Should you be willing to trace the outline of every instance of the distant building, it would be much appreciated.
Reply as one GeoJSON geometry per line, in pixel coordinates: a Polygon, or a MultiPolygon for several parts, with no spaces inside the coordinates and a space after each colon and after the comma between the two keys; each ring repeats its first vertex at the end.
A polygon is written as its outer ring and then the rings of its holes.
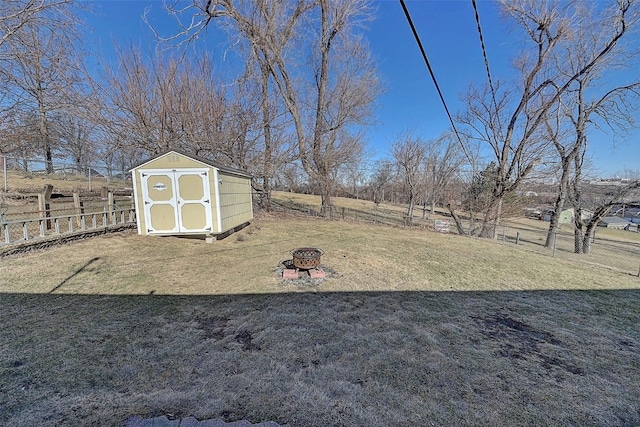
{"type": "MultiPolygon", "coordinates": [[[[558,223],[561,224],[573,224],[575,216],[574,209],[570,207],[569,209],[565,209],[560,212],[558,223]]],[[[581,216],[582,221],[587,221],[593,216],[593,212],[589,210],[583,209],[582,212],[582,218],[581,216]]],[[[553,210],[549,209],[544,212],[543,220],[550,221],[553,210]]]]}
{"type": "Polygon", "coordinates": [[[611,217],[606,217],[601,220],[598,224],[598,226],[614,229],[622,229],[632,231],[638,231],[638,224],[635,224],[624,219],[619,217],[609,216],[611,217]]]}

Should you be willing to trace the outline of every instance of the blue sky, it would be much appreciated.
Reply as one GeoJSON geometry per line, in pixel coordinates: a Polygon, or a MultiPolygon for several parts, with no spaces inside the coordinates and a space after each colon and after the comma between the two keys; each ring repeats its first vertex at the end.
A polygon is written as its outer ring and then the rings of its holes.
{"type": "MultiPolygon", "coordinates": [[[[378,10],[376,20],[369,24],[367,35],[385,91],[377,101],[376,124],[369,129],[369,152],[373,153],[372,160],[389,156],[390,147],[395,137],[404,132],[411,132],[426,139],[436,138],[451,127],[408,25],[399,1],[395,0],[379,0],[375,2],[378,10]]],[[[421,38],[448,106],[453,115],[464,108],[460,98],[471,84],[485,84],[486,76],[471,0],[407,0],[406,4],[421,38]]],[[[87,24],[94,29],[88,36],[92,39],[92,48],[113,59],[113,40],[121,45],[152,46],[155,38],[140,17],[150,6],[150,17],[165,34],[172,34],[176,28],[174,22],[168,18],[160,0],[104,0],[93,3],[96,14],[87,24]]],[[[477,0],[478,8],[493,79],[512,79],[511,57],[520,49],[519,39],[508,31],[508,24],[500,17],[497,5],[490,0],[477,0]]],[[[594,133],[590,139],[591,157],[601,176],[611,176],[625,169],[640,170],[640,163],[630,153],[634,150],[639,132],[628,137],[613,139],[612,135],[594,133]]],[[[217,36],[211,31],[202,42],[214,49],[220,49],[220,42],[212,39],[217,36]]]]}

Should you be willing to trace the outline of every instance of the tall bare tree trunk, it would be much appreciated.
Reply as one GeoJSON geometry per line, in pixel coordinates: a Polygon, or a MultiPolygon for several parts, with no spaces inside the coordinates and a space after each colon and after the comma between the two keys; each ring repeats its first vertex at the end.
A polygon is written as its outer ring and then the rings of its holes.
{"type": "Polygon", "coordinates": [[[590,254],[591,248],[591,244],[593,240],[594,237],[597,224],[593,223],[595,224],[590,224],[587,226],[587,230],[584,236],[583,240],[582,253],[585,254],[590,254]]]}
{"type": "Polygon", "coordinates": [[[38,91],[40,92],[38,95],[39,124],[39,133],[43,151],[44,149],[46,170],[47,174],[51,174],[54,173],[53,161],[50,137],[47,120],[46,112],[42,98],[42,88],[40,84],[38,84],[38,91]]]}
{"type": "Polygon", "coordinates": [[[554,208],[551,214],[550,223],[544,247],[549,248],[554,246],[554,242],[556,238],[559,222],[559,218],[565,203],[569,184],[569,165],[570,165],[568,159],[563,159],[562,174],[560,179],[558,193],[554,208]],[[565,165],[565,163],[569,163],[569,165],[565,165]]]}
{"type": "Polygon", "coordinates": [[[479,236],[486,238],[496,238],[496,231],[501,219],[504,195],[498,197],[494,195],[491,200],[489,206],[485,212],[485,214],[480,231],[479,236]]]}
{"type": "Polygon", "coordinates": [[[576,225],[575,229],[574,230],[574,253],[578,254],[583,253],[583,244],[584,234],[582,229],[582,225],[576,225]]]}
{"type": "Polygon", "coordinates": [[[331,201],[331,194],[332,188],[330,180],[320,180],[319,185],[320,192],[321,198],[321,215],[327,217],[331,217],[332,204],[331,201]]]}
{"type": "Polygon", "coordinates": [[[271,191],[272,159],[273,151],[271,129],[271,119],[269,101],[269,81],[270,73],[269,69],[265,64],[261,64],[261,71],[262,97],[261,102],[263,126],[265,149],[263,163],[263,189],[264,193],[261,200],[261,206],[264,210],[269,211],[271,204],[271,191]]]}

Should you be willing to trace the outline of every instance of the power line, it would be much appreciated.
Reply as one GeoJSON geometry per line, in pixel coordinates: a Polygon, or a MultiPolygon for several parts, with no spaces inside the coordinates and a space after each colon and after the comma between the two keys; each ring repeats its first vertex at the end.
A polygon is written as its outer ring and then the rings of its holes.
{"type": "Polygon", "coordinates": [[[430,75],[450,122],[453,130],[467,159],[471,162],[471,158],[468,154],[453,120],[438,83],[427,56],[419,36],[406,6],[404,0],[399,0],[414,36],[430,75]]]}
{"type": "MultiPolygon", "coordinates": [[[[485,45],[481,26],[477,6],[476,0],[471,0],[474,10],[475,14],[475,18],[477,25],[477,29],[479,36],[482,51],[486,70],[488,80],[491,92],[493,104],[497,114],[498,109],[495,95],[495,91],[490,71],[489,63],[485,45]]],[[[498,125],[500,128],[500,124],[498,121],[498,125]]],[[[498,120],[499,122],[499,115],[498,120]]]]}

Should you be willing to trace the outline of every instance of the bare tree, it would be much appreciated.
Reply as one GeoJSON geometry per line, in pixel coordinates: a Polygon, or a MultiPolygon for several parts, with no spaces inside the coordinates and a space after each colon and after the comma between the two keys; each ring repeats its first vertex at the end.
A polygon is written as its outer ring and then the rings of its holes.
{"type": "Polygon", "coordinates": [[[384,160],[377,163],[371,179],[370,185],[372,189],[372,198],[375,204],[378,205],[385,200],[385,190],[394,177],[394,168],[392,162],[387,160],[384,160]]]}
{"type": "MultiPolygon", "coordinates": [[[[557,129],[561,126],[556,122],[555,126],[547,125],[550,135],[550,139],[555,146],[560,163],[561,171],[558,190],[558,194],[551,217],[546,242],[546,247],[551,247],[557,231],[559,217],[567,199],[571,202],[576,218],[576,241],[583,241],[581,220],[578,216],[581,209],[581,185],[584,160],[587,151],[588,129],[588,124],[596,124],[596,116],[614,132],[623,131],[634,125],[634,118],[632,112],[635,108],[635,104],[631,99],[640,95],[640,82],[614,88],[589,103],[585,98],[585,92],[588,87],[589,80],[588,75],[577,80],[577,88],[573,91],[567,92],[574,97],[568,101],[569,106],[564,106],[564,116],[570,124],[568,131],[570,136],[569,141],[564,144],[557,129]]],[[[581,252],[582,244],[576,243],[577,254],[581,252]]]]}
{"type": "MultiPolygon", "coordinates": [[[[556,108],[549,109],[545,124],[548,137],[555,147],[560,167],[560,176],[557,196],[551,218],[545,246],[552,247],[557,232],[559,216],[568,198],[572,205],[576,219],[576,252],[580,253],[583,246],[582,219],[578,216],[582,209],[580,192],[584,159],[587,151],[589,128],[598,127],[606,127],[614,134],[623,133],[635,125],[634,114],[640,89],[640,82],[634,82],[624,85],[612,85],[606,78],[610,69],[628,67],[631,60],[638,57],[638,52],[630,51],[629,45],[617,43],[609,50],[600,62],[577,77],[559,100],[556,108]]],[[[574,37],[568,47],[557,59],[557,67],[564,76],[573,75],[591,60],[593,45],[601,44],[600,40],[609,36],[608,20],[601,21],[593,18],[594,10],[583,6],[577,11],[581,17],[581,25],[574,29],[574,37]]]]}
{"type": "MultiPolygon", "coordinates": [[[[354,149],[363,144],[358,136],[350,133],[353,126],[365,123],[371,113],[371,105],[378,92],[378,84],[371,58],[364,42],[351,30],[362,21],[369,19],[371,11],[368,0],[279,0],[275,1],[249,0],[235,2],[230,0],[216,0],[206,1],[194,0],[191,9],[199,19],[190,20],[181,35],[192,37],[200,32],[212,21],[231,25],[250,46],[253,58],[259,65],[263,79],[264,96],[269,94],[269,81],[273,84],[291,119],[296,137],[299,158],[304,170],[317,184],[320,190],[323,210],[331,209],[331,192],[335,185],[333,178],[344,161],[354,156],[354,149]]],[[[264,134],[268,139],[270,118],[265,113],[269,109],[263,108],[263,126],[268,127],[264,134]]],[[[186,9],[170,8],[174,13],[183,15],[186,9]]]]}
{"type": "Polygon", "coordinates": [[[42,25],[42,17],[52,10],[63,8],[72,2],[71,0],[2,0],[1,4],[2,8],[0,12],[0,47],[25,26],[34,25],[42,25]]]}
{"type": "Polygon", "coordinates": [[[419,188],[424,182],[422,171],[423,171],[427,148],[424,141],[408,134],[399,138],[392,148],[392,154],[398,168],[399,174],[403,179],[408,200],[407,217],[410,224],[412,221],[413,213],[419,188]]]}
{"type": "Polygon", "coordinates": [[[471,131],[469,136],[490,146],[497,168],[491,202],[485,212],[480,235],[488,237],[495,236],[495,229],[501,218],[503,202],[506,196],[513,193],[527,176],[539,163],[548,143],[543,136],[545,119],[567,91],[574,86],[578,79],[607,60],[609,52],[616,46],[636,19],[630,0],[617,0],[615,7],[594,11],[592,15],[579,13],[580,5],[570,2],[555,1],[541,2],[537,0],[501,1],[503,11],[525,34],[531,49],[516,60],[515,65],[521,78],[517,85],[509,86],[503,83],[480,90],[472,89],[467,96],[467,113],[460,118],[471,131]],[[594,24],[597,20],[606,23],[607,33],[590,45],[584,62],[571,73],[567,74],[558,69],[558,60],[571,45],[576,29],[594,24]]]}
{"type": "Polygon", "coordinates": [[[79,97],[76,96],[84,80],[84,71],[78,48],[77,18],[66,2],[59,2],[46,4],[50,5],[36,14],[26,14],[29,18],[14,27],[10,37],[6,38],[0,46],[2,55],[4,60],[0,69],[7,84],[6,89],[14,107],[34,111],[38,118],[39,147],[44,156],[47,172],[53,172],[52,157],[55,142],[52,133],[52,115],[58,112],[71,110],[76,108],[79,97]]]}
{"type": "Polygon", "coordinates": [[[54,131],[58,140],[58,149],[62,152],[65,157],[71,157],[75,164],[77,173],[84,172],[84,167],[95,159],[97,148],[97,142],[95,138],[96,125],[85,119],[80,117],[66,114],[54,117],[54,131]]]}
{"type": "Polygon", "coordinates": [[[425,172],[425,205],[423,211],[423,217],[426,210],[426,204],[429,203],[431,214],[435,214],[435,208],[436,202],[445,203],[445,192],[447,187],[451,181],[457,174],[465,161],[465,157],[461,151],[459,143],[455,140],[451,134],[446,134],[435,140],[428,141],[426,145],[425,172]]]}
{"type": "Polygon", "coordinates": [[[112,72],[102,92],[106,101],[103,110],[103,127],[116,140],[151,154],[157,154],[168,149],[178,149],[220,161],[225,164],[248,170],[255,158],[259,157],[255,146],[256,120],[255,104],[236,96],[217,83],[212,73],[210,60],[206,57],[180,61],[173,58],[165,59],[157,55],[154,61],[145,61],[141,53],[135,50],[122,55],[118,71],[112,72]]]}
{"type": "MultiPolygon", "coordinates": [[[[640,188],[640,181],[636,180],[620,187],[608,197],[608,200],[601,202],[596,208],[592,215],[588,218],[582,214],[583,209],[581,204],[576,204],[577,208],[575,211],[574,220],[575,230],[574,235],[575,253],[589,254],[591,250],[591,245],[595,232],[596,228],[601,220],[608,214],[613,206],[620,203],[627,195],[640,188]]],[[[580,191],[574,191],[574,194],[580,196],[580,191]]]]}
{"type": "Polygon", "coordinates": [[[2,118],[4,124],[0,133],[0,153],[9,155],[13,157],[18,157],[22,159],[22,169],[26,171],[28,169],[27,160],[36,158],[39,142],[37,114],[34,114],[33,110],[20,108],[14,105],[13,108],[7,109],[2,118]]]}

